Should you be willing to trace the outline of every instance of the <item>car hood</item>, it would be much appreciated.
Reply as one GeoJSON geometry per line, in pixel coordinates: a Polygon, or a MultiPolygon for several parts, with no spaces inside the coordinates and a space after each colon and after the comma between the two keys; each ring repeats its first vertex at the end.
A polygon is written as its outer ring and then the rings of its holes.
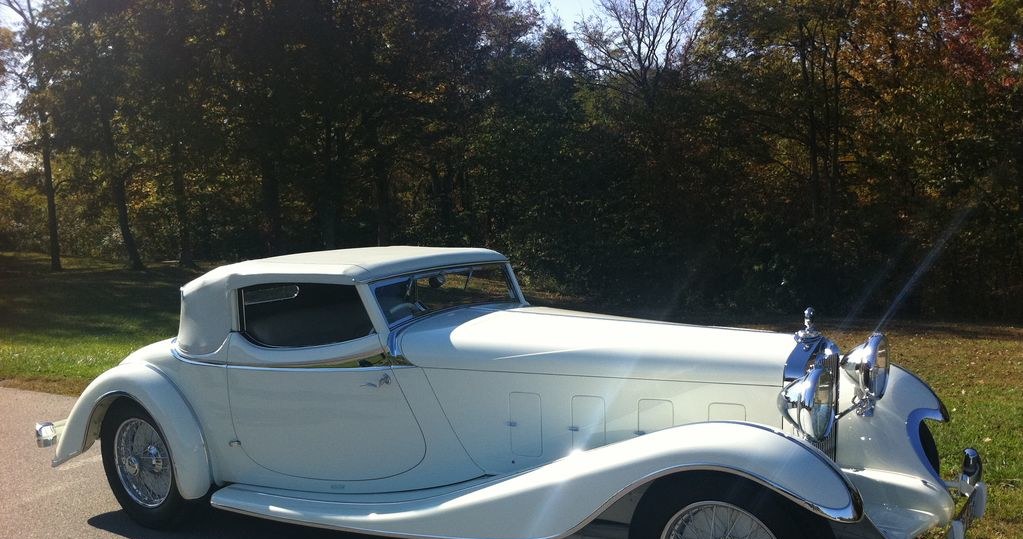
{"type": "Polygon", "coordinates": [[[763,385],[781,385],[785,363],[796,344],[793,335],[751,330],[684,325],[608,316],[539,307],[500,308],[486,307],[468,307],[434,314],[405,326],[396,337],[401,354],[415,365],[426,368],[665,380],[695,381],[763,385]]]}

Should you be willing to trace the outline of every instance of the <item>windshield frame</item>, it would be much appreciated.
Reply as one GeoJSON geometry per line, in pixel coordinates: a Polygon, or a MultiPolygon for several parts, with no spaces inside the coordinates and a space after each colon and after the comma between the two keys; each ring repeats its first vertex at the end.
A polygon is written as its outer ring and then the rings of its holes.
{"type": "Polygon", "coordinates": [[[368,283],[370,294],[378,311],[387,325],[389,330],[393,330],[414,320],[425,318],[437,313],[459,308],[481,305],[508,304],[523,306],[528,304],[525,299],[509,262],[482,262],[480,263],[469,263],[429,268],[381,279],[368,283]],[[426,311],[420,314],[409,314],[391,321],[377,294],[380,288],[403,282],[411,282],[441,274],[448,273],[461,269],[474,271],[483,268],[500,270],[504,275],[510,296],[507,300],[499,301],[487,301],[472,303],[464,303],[426,311]]]}

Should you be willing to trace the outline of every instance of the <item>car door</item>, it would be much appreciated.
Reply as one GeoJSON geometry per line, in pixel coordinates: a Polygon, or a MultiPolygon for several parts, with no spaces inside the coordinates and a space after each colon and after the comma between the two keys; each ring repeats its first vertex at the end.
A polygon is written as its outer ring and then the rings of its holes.
{"type": "Polygon", "coordinates": [[[370,480],[396,475],[415,467],[425,456],[424,437],[405,397],[382,353],[381,345],[354,286],[316,283],[272,283],[239,289],[240,330],[230,336],[227,371],[231,413],[237,438],[246,454],[264,468],[291,476],[330,480],[370,480]]]}

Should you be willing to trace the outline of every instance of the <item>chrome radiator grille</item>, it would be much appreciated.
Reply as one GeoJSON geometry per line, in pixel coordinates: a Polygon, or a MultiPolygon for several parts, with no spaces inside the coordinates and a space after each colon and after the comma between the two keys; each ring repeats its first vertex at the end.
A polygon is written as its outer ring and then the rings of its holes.
{"type": "MultiPolygon", "coordinates": [[[[837,457],[837,444],[838,422],[836,421],[832,429],[831,435],[819,442],[807,441],[826,454],[831,460],[835,461],[837,457]]],[[[835,374],[835,384],[833,394],[833,401],[834,409],[838,410],[839,397],[838,392],[839,360],[839,356],[836,354],[825,360],[825,367],[835,374]]]]}

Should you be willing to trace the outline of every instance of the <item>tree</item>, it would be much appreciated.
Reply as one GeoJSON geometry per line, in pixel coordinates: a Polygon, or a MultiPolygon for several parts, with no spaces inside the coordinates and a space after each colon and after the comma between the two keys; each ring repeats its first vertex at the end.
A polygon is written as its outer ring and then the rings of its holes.
{"type": "Polygon", "coordinates": [[[14,46],[19,54],[9,58],[5,64],[6,70],[18,79],[18,88],[25,93],[20,108],[22,115],[28,119],[37,138],[27,147],[37,147],[41,157],[43,173],[42,190],[46,198],[47,223],[51,271],[61,271],[61,265],[55,183],[53,178],[51,128],[50,120],[49,73],[43,59],[44,33],[47,23],[37,8],[33,7],[31,0],[2,0],[1,6],[5,7],[16,15],[22,26],[14,46]],[[19,57],[25,58],[25,65],[17,65],[19,57]]]}
{"type": "Polygon", "coordinates": [[[590,68],[606,81],[622,83],[615,86],[627,95],[640,99],[649,107],[653,106],[666,75],[673,72],[685,75],[691,64],[693,49],[700,33],[700,5],[692,0],[598,0],[599,15],[593,16],[580,23],[576,29],[582,41],[590,68]]]}

